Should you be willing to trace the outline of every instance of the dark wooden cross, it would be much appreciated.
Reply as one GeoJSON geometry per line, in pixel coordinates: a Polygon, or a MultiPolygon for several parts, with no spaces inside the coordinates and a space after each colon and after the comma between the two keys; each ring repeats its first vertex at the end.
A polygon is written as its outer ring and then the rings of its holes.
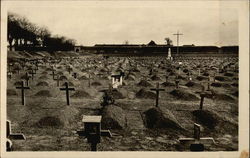
{"type": "Polygon", "coordinates": [[[201,92],[200,95],[201,98],[200,103],[200,110],[204,109],[203,108],[204,99],[206,95],[206,93],[205,92],[201,92]]]}
{"type": "Polygon", "coordinates": [[[26,86],[29,86],[29,81],[30,75],[29,77],[28,72],[25,73],[26,86]]]}
{"type": "Polygon", "coordinates": [[[204,151],[204,144],[210,141],[211,142],[214,144],[215,142],[213,138],[211,137],[202,137],[201,139],[200,134],[201,126],[199,124],[195,123],[194,122],[194,127],[193,138],[181,138],[180,137],[179,142],[183,144],[184,143],[189,143],[190,145],[190,151],[204,151]]]}
{"type": "Polygon", "coordinates": [[[24,81],[21,82],[21,87],[16,87],[16,89],[21,89],[21,95],[22,101],[22,105],[25,105],[25,91],[23,90],[28,89],[30,89],[30,87],[25,87],[24,85],[24,81]]]}
{"type": "Polygon", "coordinates": [[[52,75],[53,79],[54,80],[55,80],[54,76],[55,78],[55,71],[56,70],[52,69],[52,74],[49,75],[52,75]]]}
{"type": "Polygon", "coordinates": [[[178,76],[175,80],[176,88],[177,90],[179,88],[179,84],[180,80],[179,81],[178,76]]]}
{"type": "Polygon", "coordinates": [[[68,82],[65,82],[65,88],[60,88],[61,91],[65,90],[66,91],[66,95],[67,105],[70,105],[69,100],[69,91],[73,91],[76,89],[72,88],[69,88],[68,86],[68,82]]]}
{"type": "Polygon", "coordinates": [[[153,88],[150,90],[155,91],[156,91],[156,107],[158,107],[159,96],[159,92],[162,91],[166,91],[164,89],[160,89],[159,87],[159,83],[157,83],[156,88],[153,88]]]}
{"type": "Polygon", "coordinates": [[[7,151],[11,151],[13,150],[12,145],[12,141],[10,140],[26,140],[26,137],[21,133],[12,133],[11,128],[11,121],[7,120],[6,125],[6,134],[7,140],[6,145],[7,151]]]}
{"type": "Polygon", "coordinates": [[[34,75],[37,73],[35,72],[34,72],[33,68],[32,71],[28,74],[31,74],[32,81],[34,77],[34,75]]]}
{"type": "Polygon", "coordinates": [[[102,116],[90,116],[84,115],[82,121],[84,124],[84,130],[77,131],[77,134],[82,137],[86,137],[89,144],[90,142],[91,146],[91,151],[97,151],[97,144],[101,142],[101,136],[113,137],[110,131],[108,130],[102,130],[101,127],[101,120],[102,116]]]}
{"type": "Polygon", "coordinates": [[[92,78],[91,78],[91,74],[89,72],[88,85],[90,88],[91,84],[91,79],[94,79],[92,78]]]}

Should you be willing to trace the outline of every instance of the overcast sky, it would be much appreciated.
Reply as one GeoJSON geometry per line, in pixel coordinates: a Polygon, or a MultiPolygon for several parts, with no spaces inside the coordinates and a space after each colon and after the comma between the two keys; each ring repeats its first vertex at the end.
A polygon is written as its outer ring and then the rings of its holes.
{"type": "Polygon", "coordinates": [[[127,40],[132,44],[145,44],[152,40],[159,44],[164,44],[164,37],[170,37],[176,46],[176,36],[172,35],[178,30],[185,35],[180,37],[180,45],[194,44],[197,45],[238,45],[238,12],[233,3],[226,3],[215,1],[198,2],[196,1],[183,2],[179,1],[176,2],[170,1],[165,2],[161,1],[152,2],[148,1],[141,2],[121,1],[106,1],[91,2],[85,1],[81,2],[77,1],[65,2],[31,2],[33,1],[21,2],[14,1],[9,3],[9,11],[13,12],[26,17],[32,22],[41,26],[47,26],[50,31],[54,34],[62,35],[76,40],[78,44],[84,45],[105,44],[120,44],[127,40]]]}

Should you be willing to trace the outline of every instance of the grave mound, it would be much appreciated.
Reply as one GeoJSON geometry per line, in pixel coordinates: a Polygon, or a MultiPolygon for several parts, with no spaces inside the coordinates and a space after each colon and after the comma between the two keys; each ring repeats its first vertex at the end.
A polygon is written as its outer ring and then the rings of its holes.
{"type": "Polygon", "coordinates": [[[215,76],[215,79],[219,81],[225,81],[226,80],[225,77],[221,76],[215,76]]]}
{"type": "Polygon", "coordinates": [[[155,99],[156,98],[156,94],[150,91],[148,91],[143,88],[141,89],[136,93],[136,97],[142,99],[155,99]]]}
{"type": "Polygon", "coordinates": [[[77,126],[76,118],[79,116],[79,110],[77,108],[70,106],[66,106],[60,110],[58,114],[59,114],[58,118],[63,122],[64,128],[71,128],[73,126],[77,126]]]}
{"type": "Polygon", "coordinates": [[[238,87],[238,83],[235,82],[231,84],[232,86],[237,87],[238,87]]]}
{"type": "Polygon", "coordinates": [[[156,81],[161,80],[159,76],[155,75],[154,75],[150,78],[154,81],[156,81]]]}
{"type": "Polygon", "coordinates": [[[205,76],[197,76],[196,79],[200,81],[207,79],[205,76]]]}
{"type": "Polygon", "coordinates": [[[78,79],[81,80],[88,80],[88,77],[86,76],[82,76],[78,79]]]}
{"type": "Polygon", "coordinates": [[[187,90],[181,89],[175,89],[169,93],[178,99],[183,100],[187,100],[192,101],[199,100],[199,99],[196,95],[191,92],[187,90]]]}
{"type": "Polygon", "coordinates": [[[191,81],[190,81],[186,83],[185,86],[189,87],[193,87],[195,84],[195,82],[191,81]]]}
{"type": "Polygon", "coordinates": [[[75,92],[75,93],[70,96],[73,98],[90,98],[91,97],[89,93],[83,90],[78,90],[76,91],[75,92]]]}
{"type": "Polygon", "coordinates": [[[38,86],[49,86],[49,84],[47,82],[43,81],[40,82],[35,85],[38,86]]]}
{"type": "Polygon", "coordinates": [[[124,89],[121,89],[117,90],[119,89],[114,89],[112,90],[112,94],[115,100],[116,99],[122,99],[127,98],[125,96],[127,95],[124,93],[126,93],[124,89]]]}
{"type": "Polygon", "coordinates": [[[7,89],[7,96],[13,96],[17,95],[17,92],[13,89],[7,89]]]}
{"type": "Polygon", "coordinates": [[[59,75],[63,75],[63,72],[60,71],[56,73],[59,75]]]}
{"type": "Polygon", "coordinates": [[[38,78],[41,80],[47,80],[49,78],[45,75],[43,75],[38,78]]]}
{"type": "Polygon", "coordinates": [[[158,107],[159,108],[155,107],[149,109],[143,113],[145,122],[145,126],[148,128],[171,128],[177,130],[183,129],[183,128],[172,113],[172,112],[167,109],[164,110],[164,111],[158,107]]]}
{"type": "Polygon", "coordinates": [[[228,73],[224,73],[224,76],[231,77],[235,76],[234,75],[233,73],[226,72],[228,73]]]}
{"type": "MultiPolygon", "coordinates": [[[[68,86],[73,86],[75,85],[71,82],[68,82],[68,86]]],[[[65,86],[67,84],[63,83],[62,86],[65,86]]]]}
{"type": "Polygon", "coordinates": [[[218,123],[218,116],[214,113],[210,111],[206,110],[196,110],[191,113],[197,118],[200,123],[211,129],[214,129],[215,127],[218,123]]]}
{"type": "Polygon", "coordinates": [[[20,81],[18,81],[13,84],[16,86],[21,86],[22,82],[20,81]]]}
{"type": "Polygon", "coordinates": [[[95,81],[90,84],[93,86],[99,86],[103,85],[99,82],[95,81]]]}
{"type": "Polygon", "coordinates": [[[35,96],[46,97],[52,97],[52,96],[49,90],[42,90],[38,91],[35,95],[35,96]]]}
{"type": "Polygon", "coordinates": [[[235,101],[235,97],[234,99],[231,95],[222,93],[214,93],[214,99],[224,101],[235,101]]]}
{"type": "Polygon", "coordinates": [[[152,84],[149,82],[145,80],[141,80],[137,85],[139,86],[148,87],[152,87],[152,84]]]}
{"type": "Polygon", "coordinates": [[[104,107],[102,110],[102,119],[101,121],[103,130],[104,129],[124,129],[126,126],[126,118],[125,111],[121,108],[117,106],[113,105],[111,105],[104,107]]]}
{"type": "Polygon", "coordinates": [[[212,84],[211,82],[211,86],[216,87],[221,87],[223,85],[221,83],[217,82],[213,82],[212,84]]]}
{"type": "Polygon", "coordinates": [[[61,75],[59,79],[62,80],[68,80],[66,76],[62,75],[62,77],[61,75]]]}
{"type": "Polygon", "coordinates": [[[39,128],[53,127],[57,128],[63,126],[63,122],[61,122],[61,120],[59,118],[50,116],[46,116],[48,117],[44,117],[39,120],[36,124],[39,128]]]}
{"type": "Polygon", "coordinates": [[[134,81],[135,80],[135,76],[131,74],[129,74],[126,78],[127,80],[131,80],[134,81]]]}
{"type": "Polygon", "coordinates": [[[44,75],[47,75],[48,73],[49,72],[45,71],[40,74],[44,75]]]}
{"type": "Polygon", "coordinates": [[[238,97],[239,95],[239,93],[240,92],[236,91],[232,93],[232,95],[238,97]]]}
{"type": "Polygon", "coordinates": [[[176,84],[172,82],[167,81],[167,82],[162,83],[162,85],[166,87],[169,86],[176,86],[176,84]]]}
{"type": "Polygon", "coordinates": [[[207,72],[205,72],[201,75],[205,76],[209,76],[209,73],[207,72]]]}
{"type": "Polygon", "coordinates": [[[231,86],[231,84],[227,83],[222,83],[222,87],[226,88],[230,88],[231,86]]]}

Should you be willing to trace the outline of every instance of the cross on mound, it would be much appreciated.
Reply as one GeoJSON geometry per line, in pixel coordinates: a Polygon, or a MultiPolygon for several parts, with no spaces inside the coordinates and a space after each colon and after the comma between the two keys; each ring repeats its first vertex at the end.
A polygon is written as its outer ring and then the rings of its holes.
{"type": "Polygon", "coordinates": [[[25,105],[25,91],[23,90],[30,89],[30,87],[25,87],[24,85],[24,81],[21,82],[21,87],[16,87],[16,89],[21,89],[21,93],[22,105],[25,105]]]}
{"type": "Polygon", "coordinates": [[[156,105],[154,106],[158,107],[159,93],[161,91],[166,91],[164,89],[160,89],[159,87],[159,83],[157,83],[156,88],[153,88],[149,90],[156,91],[156,105]]]}
{"type": "Polygon", "coordinates": [[[179,142],[182,144],[187,143],[191,143],[190,146],[190,151],[204,151],[205,149],[204,144],[209,142],[209,141],[213,143],[214,145],[215,143],[215,142],[213,138],[211,137],[200,137],[200,135],[201,125],[200,125],[196,123],[194,123],[194,125],[193,138],[179,138],[179,142]]]}
{"type": "Polygon", "coordinates": [[[65,82],[65,88],[60,88],[61,91],[66,91],[66,95],[67,105],[70,105],[69,98],[69,91],[75,91],[75,89],[73,88],[69,88],[68,86],[68,82],[65,82]]]}

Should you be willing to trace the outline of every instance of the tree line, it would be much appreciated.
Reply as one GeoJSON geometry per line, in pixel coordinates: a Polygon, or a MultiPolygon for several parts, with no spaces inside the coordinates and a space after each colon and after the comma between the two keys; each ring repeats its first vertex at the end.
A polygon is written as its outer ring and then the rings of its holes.
{"type": "Polygon", "coordinates": [[[14,13],[9,12],[8,14],[7,33],[7,38],[9,45],[11,51],[13,47],[15,48],[19,48],[21,47],[25,49],[26,48],[33,48],[42,47],[47,49],[44,49],[50,51],[65,50],[73,50],[74,47],[76,42],[74,39],[70,39],[64,36],[52,35],[48,28],[39,26],[31,22],[26,18],[21,16],[14,13]]]}

